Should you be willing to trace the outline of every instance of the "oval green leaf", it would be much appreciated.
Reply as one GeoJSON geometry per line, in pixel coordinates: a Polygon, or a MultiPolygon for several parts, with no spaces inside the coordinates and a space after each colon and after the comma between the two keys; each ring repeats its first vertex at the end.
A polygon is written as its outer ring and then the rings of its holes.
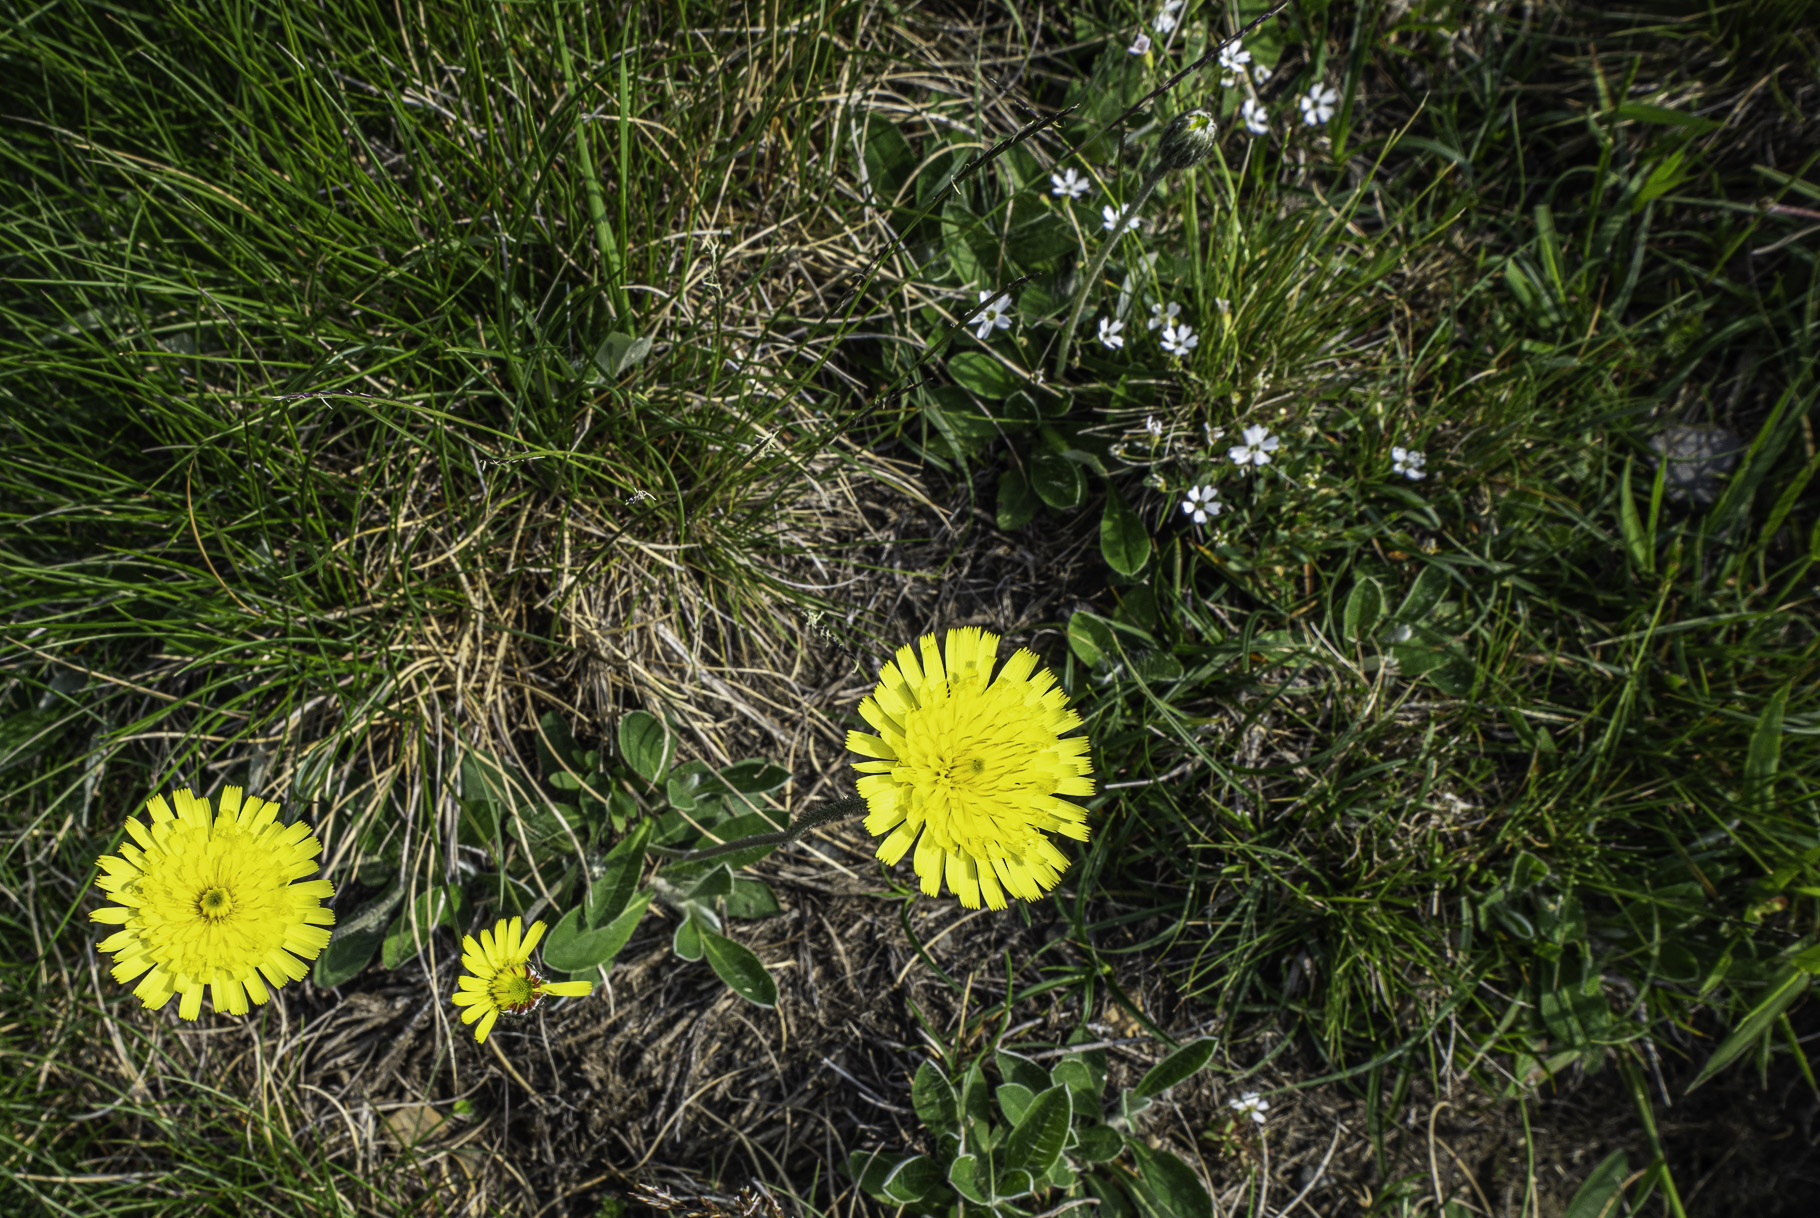
{"type": "Polygon", "coordinates": [[[1090,667],[1102,665],[1118,653],[1111,628],[1099,616],[1080,610],[1070,617],[1068,625],[1068,638],[1071,649],[1079,660],[1090,667]]]}
{"type": "Polygon", "coordinates": [[[700,961],[705,953],[700,926],[693,917],[686,917],[673,934],[673,951],[681,959],[692,962],[700,961]]]}
{"type": "Polygon", "coordinates": [[[603,861],[601,874],[590,882],[588,899],[584,916],[586,927],[591,930],[600,928],[616,919],[627,907],[642,875],[645,853],[654,828],[653,821],[645,820],[610,850],[603,861]]]}
{"type": "Polygon", "coordinates": [[[954,1087],[943,1071],[932,1062],[925,1059],[919,1066],[914,1077],[911,1096],[914,1109],[925,1126],[932,1132],[938,1134],[953,1132],[959,1127],[959,1103],[954,1087]]]}
{"type": "Polygon", "coordinates": [[[617,916],[605,926],[594,930],[585,930],[581,924],[579,908],[570,910],[557,924],[545,941],[543,955],[551,967],[567,972],[577,972],[610,965],[629,940],[651,900],[652,893],[646,890],[636,892],[617,916]]]}
{"type": "Polygon", "coordinates": [[[1100,528],[1100,543],[1103,557],[1116,572],[1129,578],[1137,575],[1147,562],[1151,549],[1151,539],[1142,519],[1128,507],[1115,489],[1108,487],[1100,528]]]}
{"type": "Polygon", "coordinates": [[[1182,1082],[1205,1067],[1218,1043],[1211,1037],[1201,1037],[1177,1049],[1147,1072],[1131,1092],[1139,1098],[1152,1098],[1182,1082]]]}
{"type": "Polygon", "coordinates": [[[1168,1151],[1151,1149],[1139,1140],[1130,1143],[1139,1177],[1132,1192],[1141,1209],[1154,1218],[1213,1218],[1213,1203],[1197,1175],[1180,1159],[1168,1151]]]}
{"type": "Polygon", "coordinates": [[[1349,594],[1343,611],[1342,628],[1344,636],[1355,641],[1363,641],[1368,637],[1381,617],[1384,597],[1380,585],[1371,576],[1362,576],[1355,583],[1349,594]]]}
{"type": "Polygon", "coordinates": [[[761,1007],[776,1007],[777,991],[775,982],[755,953],[743,945],[704,927],[698,933],[710,964],[717,976],[741,997],[761,1007]]]}
{"type": "Polygon", "coordinates": [[[1029,1088],[1016,1083],[1005,1083],[997,1088],[995,1094],[1000,1109],[1007,1121],[1015,1125],[1025,1113],[1035,1098],[1034,1094],[1029,1088]]]}
{"type": "Polygon", "coordinates": [[[1620,1149],[1609,1155],[1596,1165],[1568,1203],[1562,1218],[1608,1218],[1626,1211],[1615,1203],[1622,1193],[1624,1181],[1629,1174],[1628,1158],[1625,1151],[1620,1149]]]}
{"type": "Polygon", "coordinates": [[[661,721],[645,711],[632,711],[622,716],[619,726],[619,742],[622,755],[637,773],[649,783],[656,785],[669,768],[674,746],[661,721]]]}
{"type": "Polygon", "coordinates": [[[327,989],[338,986],[352,979],[365,969],[381,946],[385,936],[382,930],[374,929],[356,932],[330,942],[317,958],[312,970],[312,981],[318,988],[327,989]]]}
{"type": "Polygon", "coordinates": [[[743,877],[735,877],[731,893],[726,898],[725,911],[728,918],[761,919],[780,915],[782,911],[775,894],[767,883],[743,877]]]}
{"type": "Polygon", "coordinates": [[[1079,1140],[1076,1152],[1079,1159],[1089,1163],[1107,1162],[1117,1157],[1123,1147],[1124,1140],[1118,1131],[1104,1124],[1094,1124],[1078,1131],[1079,1140]]]}
{"type": "Polygon", "coordinates": [[[879,1191],[885,1199],[903,1205],[918,1202],[943,1184],[943,1175],[938,1165],[926,1155],[915,1155],[899,1164],[886,1176],[879,1191]]]}
{"type": "Polygon", "coordinates": [[[1085,478],[1081,466],[1058,453],[1042,452],[1032,457],[1029,464],[1031,485],[1043,502],[1052,508],[1059,510],[1071,509],[1080,505],[1085,495],[1085,478]]]}
{"type": "Polygon", "coordinates": [[[1073,1112],[1071,1093],[1066,1086],[1059,1085],[1050,1088],[1034,1098],[1019,1116],[1006,1144],[1003,1161],[1007,1166],[1027,1169],[1034,1177],[1046,1176],[1061,1154],[1071,1125],[1073,1112]]]}
{"type": "Polygon", "coordinates": [[[1019,389],[1024,381],[985,351],[962,351],[948,360],[948,371],[954,382],[984,400],[997,401],[1008,397],[1019,389]]]}
{"type": "Polygon", "coordinates": [[[977,1155],[964,1154],[956,1157],[949,1170],[948,1182],[962,1197],[977,1204],[985,1204],[989,1201],[987,1180],[982,1179],[981,1163],[977,1155]]]}
{"type": "Polygon", "coordinates": [[[1009,531],[1023,526],[1033,518],[1039,506],[1039,502],[1022,471],[1015,467],[1009,467],[1001,475],[998,482],[996,522],[1000,531],[1009,531]]]}

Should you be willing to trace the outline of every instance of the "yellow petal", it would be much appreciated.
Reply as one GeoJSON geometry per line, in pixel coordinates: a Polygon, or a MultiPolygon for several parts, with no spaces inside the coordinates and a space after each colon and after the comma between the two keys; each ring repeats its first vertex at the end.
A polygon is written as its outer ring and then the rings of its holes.
{"type": "Polygon", "coordinates": [[[914,869],[921,881],[921,892],[930,897],[939,895],[944,865],[944,852],[936,842],[932,833],[925,832],[918,841],[913,862],[914,869]]]}
{"type": "Polygon", "coordinates": [[[980,887],[972,861],[959,853],[949,853],[946,862],[946,879],[949,888],[966,908],[980,909],[980,887]]]}
{"type": "Polygon", "coordinates": [[[880,844],[877,850],[877,856],[888,865],[895,865],[909,849],[916,839],[917,831],[908,825],[899,825],[880,844]]]}
{"type": "Polygon", "coordinates": [[[923,676],[921,684],[924,691],[933,692],[946,684],[947,679],[938,642],[934,634],[927,634],[918,639],[923,676]]]}
{"type": "Polygon", "coordinates": [[[149,955],[135,955],[121,958],[110,971],[115,982],[124,984],[153,966],[154,960],[149,955]]]}
{"type": "Polygon", "coordinates": [[[168,978],[160,969],[155,969],[146,976],[134,990],[134,995],[140,999],[144,1007],[151,1010],[158,1010],[168,1003],[175,991],[170,987],[168,978]]]}
{"type": "Polygon", "coordinates": [[[851,729],[847,735],[845,746],[848,750],[868,757],[889,760],[894,759],[896,755],[892,747],[879,737],[851,729]]]}
{"type": "Polygon", "coordinates": [[[135,817],[128,817],[125,823],[126,829],[141,848],[149,851],[155,848],[155,841],[149,829],[135,817]]]}
{"type": "Polygon", "coordinates": [[[180,1018],[192,1021],[197,1019],[200,1013],[203,994],[203,986],[197,982],[193,982],[184,989],[178,1013],[180,1018]]]}
{"type": "Polygon", "coordinates": [[[997,878],[989,865],[977,869],[978,887],[988,908],[1000,910],[1007,908],[1008,902],[997,878]]]}

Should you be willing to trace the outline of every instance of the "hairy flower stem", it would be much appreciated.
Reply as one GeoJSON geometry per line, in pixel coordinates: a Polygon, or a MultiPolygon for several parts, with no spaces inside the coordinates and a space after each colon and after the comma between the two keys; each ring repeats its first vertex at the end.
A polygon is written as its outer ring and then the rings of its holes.
{"type": "Polygon", "coordinates": [[[786,830],[750,836],[711,847],[686,851],[676,851],[651,846],[651,852],[682,862],[699,861],[755,847],[787,844],[805,835],[810,829],[849,817],[866,809],[865,796],[854,795],[801,814],[786,830]]]}
{"type": "Polygon", "coordinates": [[[1073,336],[1087,300],[1098,280],[1111,253],[1128,224],[1134,221],[1142,207],[1147,202],[1166,170],[1159,165],[1144,179],[1133,201],[1126,209],[1119,222],[1094,258],[1081,284],[1067,322],[1063,330],[1056,360],[1054,376],[1058,383],[1063,377],[1067,366],[1073,336]]]}

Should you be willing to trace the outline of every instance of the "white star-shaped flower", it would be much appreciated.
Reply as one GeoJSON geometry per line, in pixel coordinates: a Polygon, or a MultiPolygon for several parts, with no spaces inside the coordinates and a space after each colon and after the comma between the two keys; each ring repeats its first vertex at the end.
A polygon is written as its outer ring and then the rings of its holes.
{"type": "Polygon", "coordinates": [[[1060,174],[1051,174],[1052,188],[1052,195],[1078,198],[1089,189],[1089,182],[1073,167],[1068,167],[1060,174]]]}
{"type": "Polygon", "coordinates": [[[1107,231],[1114,231],[1122,227],[1132,210],[1132,206],[1117,207],[1105,204],[1102,208],[1103,222],[1103,228],[1107,231]]]}
{"type": "Polygon", "coordinates": [[[1121,333],[1125,323],[1118,320],[1105,317],[1101,317],[1098,322],[1098,339],[1101,344],[1108,349],[1118,349],[1123,347],[1125,340],[1121,333]]]}
{"type": "Polygon", "coordinates": [[[1249,1092],[1238,1098],[1229,1101],[1229,1107],[1242,1116],[1247,1115],[1256,1123],[1261,1125],[1266,1122],[1265,1112],[1269,1107],[1269,1102],[1261,1097],[1258,1092],[1249,1092]]]}
{"type": "Polygon", "coordinates": [[[1160,344],[1167,353],[1179,356],[1185,356],[1198,344],[1199,339],[1185,322],[1177,325],[1164,327],[1160,344]]]}
{"type": "Polygon", "coordinates": [[[1160,437],[1163,433],[1163,424],[1153,416],[1146,416],[1145,425],[1146,430],[1154,436],[1160,437]]]}
{"type": "Polygon", "coordinates": [[[1244,443],[1229,449],[1229,457],[1234,463],[1243,466],[1248,464],[1261,467],[1270,463],[1270,453],[1277,450],[1280,445],[1279,439],[1269,434],[1268,430],[1262,426],[1246,427],[1242,434],[1244,443]]]}
{"type": "Polygon", "coordinates": [[[1410,480],[1422,480],[1425,476],[1425,455],[1419,451],[1407,450],[1401,447],[1392,447],[1393,472],[1403,475],[1410,480]]]}
{"type": "Polygon", "coordinates": [[[995,328],[1003,329],[1012,327],[1012,320],[1009,314],[1011,307],[1011,301],[1008,295],[1000,293],[995,300],[991,291],[981,291],[978,298],[982,302],[991,301],[974,319],[973,324],[977,326],[976,337],[983,342],[989,339],[995,328]]]}
{"type": "Polygon", "coordinates": [[[1182,504],[1183,511],[1191,515],[1197,524],[1205,523],[1209,517],[1218,515],[1223,506],[1218,500],[1214,488],[1210,485],[1189,488],[1182,504]]]}
{"type": "Polygon", "coordinates": [[[1263,135],[1269,132],[1266,108],[1255,98],[1246,98],[1241,105],[1240,118],[1246,130],[1253,135],[1263,135]]]}
{"type": "Polygon", "coordinates": [[[1245,66],[1251,59],[1251,54],[1236,43],[1222,48],[1218,60],[1222,73],[1221,83],[1222,87],[1230,88],[1244,78],[1245,66]]]}
{"type": "Polygon", "coordinates": [[[1167,34],[1175,28],[1177,21],[1175,11],[1178,6],[1172,5],[1167,5],[1154,20],[1153,26],[1160,34],[1167,34]]]}
{"type": "Polygon", "coordinates": [[[1128,49],[1129,54],[1140,56],[1149,54],[1152,44],[1148,35],[1140,31],[1136,36],[1133,43],[1128,49]]]}
{"type": "Polygon", "coordinates": [[[1260,85],[1268,81],[1272,73],[1272,69],[1264,64],[1258,63],[1253,66],[1252,72],[1254,81],[1260,85]]]}
{"type": "Polygon", "coordinates": [[[1304,124],[1313,125],[1325,123],[1332,118],[1338,98],[1337,90],[1331,86],[1315,84],[1306,95],[1298,98],[1298,106],[1302,111],[1304,124]]]}
{"type": "Polygon", "coordinates": [[[1181,304],[1174,302],[1169,302],[1166,307],[1163,303],[1159,302],[1150,306],[1151,316],[1147,323],[1147,328],[1153,330],[1163,326],[1173,324],[1175,318],[1181,314],[1181,304]]]}

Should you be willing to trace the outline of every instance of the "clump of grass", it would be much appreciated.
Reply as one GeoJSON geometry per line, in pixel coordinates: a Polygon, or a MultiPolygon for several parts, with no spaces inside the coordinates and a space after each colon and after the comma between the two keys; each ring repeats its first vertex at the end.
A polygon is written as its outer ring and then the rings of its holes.
{"type": "MultiPolygon", "coordinates": [[[[1658,1049],[1728,1063],[1747,1047],[1793,1048],[1779,1017],[1805,966],[1790,961],[1812,932],[1814,911],[1789,888],[1814,865],[1812,717],[1812,450],[1800,438],[1814,395],[1797,261],[1768,261],[1754,291],[1713,269],[1777,229],[1763,209],[1712,225],[1728,191],[1722,152],[1737,138],[1661,99],[1630,102],[1597,59],[1543,60],[1547,39],[1574,37],[1567,17],[1528,31],[1492,16],[1460,33],[1484,66],[1483,89],[1399,107],[1401,72],[1357,44],[1346,74],[1393,90],[1350,99],[1326,144],[1354,156],[1350,183],[1241,135],[1203,277],[1175,294],[1232,297],[1231,324],[1193,355],[1179,398],[1146,405],[1159,436],[1116,402],[1098,429],[1162,491],[1134,508],[1159,524],[1158,554],[1108,590],[1105,620],[1070,626],[1076,652],[1104,691],[1096,730],[1130,792],[1096,846],[1103,897],[1081,896],[1078,936],[1165,955],[1185,988],[1216,1002],[1235,1026],[1308,1025],[1339,1070],[1380,1077],[1389,1051],[1447,1042],[1437,1075],[1466,1068],[1515,1093],[1546,1074],[1632,1065],[1658,1049]],[[1749,447],[1722,500],[1703,511],[1667,500],[1645,442],[1670,409],[1726,419],[1749,447]],[[1270,469],[1239,475],[1214,436],[1258,421],[1282,432],[1270,469]],[[1182,491],[1212,484],[1228,510],[1203,527],[1184,526],[1182,491]],[[1390,469],[1393,444],[1426,450],[1429,478],[1417,484],[1390,469]],[[1750,367],[1729,409],[1687,389],[1750,367]],[[1699,1011],[1716,1020],[1722,1044],[1701,1048],[1683,1030],[1699,1011]],[[1729,326],[1702,325],[1730,298],[1759,302],[1729,326]],[[1577,113],[1512,98],[1584,97],[1577,113]]],[[[1384,42],[1421,45],[1417,19],[1384,42]]]]}
{"type": "MultiPolygon", "coordinates": [[[[144,1030],[108,1011],[71,980],[89,981],[89,970],[68,959],[54,976],[9,969],[8,987],[19,1012],[47,1012],[9,1029],[11,1068],[0,1086],[0,1152],[8,1162],[3,1197],[30,1212],[121,1214],[192,1212],[211,1214],[435,1214],[455,1212],[473,1172],[458,1150],[419,1154],[392,1111],[376,1114],[402,1153],[370,1157],[361,1150],[372,1143],[348,1122],[375,1120],[374,1108],[359,1101],[327,1123],[308,1118],[310,1079],[299,1071],[294,1040],[268,1019],[255,1020],[260,1053],[228,1061],[210,1052],[208,1031],[144,1030]]],[[[410,1128],[427,1129],[448,1119],[440,1114],[410,1128]]]]}
{"type": "Polygon", "coordinates": [[[841,493],[872,461],[862,450],[805,451],[843,391],[828,369],[826,338],[797,333],[837,270],[817,260],[831,165],[810,153],[841,114],[801,102],[825,71],[826,12],[789,37],[664,37],[668,15],[619,25],[612,46],[567,13],[567,49],[549,17],[516,10],[402,33],[347,4],[300,28],[276,11],[173,7],[128,21],[81,11],[43,15],[7,49],[8,112],[23,116],[0,240],[11,289],[4,297],[4,643],[8,857],[28,902],[13,912],[26,941],[83,937],[84,878],[142,792],[164,782],[245,782],[310,815],[330,844],[323,862],[350,907],[392,884],[422,890],[463,871],[514,872],[547,903],[565,881],[561,860],[522,832],[489,857],[458,830],[462,759],[529,751],[541,713],[603,719],[637,703],[668,709],[699,750],[731,761],[730,721],[792,683],[800,613],[827,603],[821,559],[868,493],[841,493]],[[773,240],[736,247],[729,234],[760,226],[773,240]],[[778,249],[810,249],[784,273],[778,249]]]}

